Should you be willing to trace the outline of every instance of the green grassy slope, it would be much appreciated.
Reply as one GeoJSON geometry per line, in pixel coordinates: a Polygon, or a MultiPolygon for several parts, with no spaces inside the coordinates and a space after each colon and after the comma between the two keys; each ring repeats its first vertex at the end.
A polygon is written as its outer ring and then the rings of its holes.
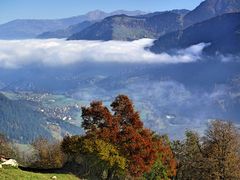
{"type": "Polygon", "coordinates": [[[9,168],[5,169],[0,169],[0,179],[3,180],[49,180],[52,178],[50,177],[56,176],[58,180],[77,180],[78,178],[73,175],[69,174],[47,174],[35,173],[23,171],[19,169],[12,168],[9,168]]]}

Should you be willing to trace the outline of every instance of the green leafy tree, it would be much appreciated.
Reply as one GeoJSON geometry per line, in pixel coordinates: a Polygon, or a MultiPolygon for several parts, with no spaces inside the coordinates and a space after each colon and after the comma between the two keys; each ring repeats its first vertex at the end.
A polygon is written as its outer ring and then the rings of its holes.
{"type": "Polygon", "coordinates": [[[80,158],[81,163],[84,164],[86,170],[88,175],[88,177],[101,177],[104,179],[114,179],[124,174],[124,171],[126,167],[126,159],[120,155],[118,151],[115,146],[100,139],[92,139],[87,137],[75,136],[70,137],[68,136],[63,139],[62,146],[62,148],[64,152],[69,154],[70,155],[75,159],[80,158]]]}
{"type": "Polygon", "coordinates": [[[156,148],[156,152],[158,152],[158,156],[153,165],[151,168],[150,172],[144,173],[144,177],[147,179],[154,180],[165,180],[172,179],[176,174],[176,161],[170,145],[170,142],[167,136],[166,135],[164,136],[154,135],[154,137],[153,139],[155,144],[154,147],[156,148]]]}
{"type": "Polygon", "coordinates": [[[192,180],[199,179],[203,178],[205,175],[205,160],[201,145],[200,138],[198,134],[192,131],[187,131],[185,135],[186,135],[186,137],[184,141],[174,141],[172,147],[173,147],[173,151],[177,160],[177,173],[175,179],[180,179],[178,180],[184,179],[188,179],[192,180]]]}
{"type": "Polygon", "coordinates": [[[91,156],[96,159],[99,163],[97,163],[97,166],[102,167],[103,171],[106,171],[107,173],[107,179],[112,179],[118,175],[119,174],[123,173],[126,167],[126,160],[124,157],[120,156],[118,150],[112,145],[111,144],[98,139],[94,140],[90,139],[85,139],[83,143],[83,151],[87,154],[91,156]]]}

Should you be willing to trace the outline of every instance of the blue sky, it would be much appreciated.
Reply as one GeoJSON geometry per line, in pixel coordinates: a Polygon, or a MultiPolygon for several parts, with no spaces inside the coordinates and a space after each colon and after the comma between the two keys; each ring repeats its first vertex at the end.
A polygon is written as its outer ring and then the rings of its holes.
{"type": "Polygon", "coordinates": [[[120,9],[129,10],[141,10],[149,12],[183,8],[188,9],[192,9],[196,7],[202,0],[0,0],[0,23],[4,23],[11,20],[18,19],[28,18],[33,19],[37,19],[41,18],[46,19],[68,17],[83,14],[89,11],[97,9],[103,10],[108,12],[120,9]]]}

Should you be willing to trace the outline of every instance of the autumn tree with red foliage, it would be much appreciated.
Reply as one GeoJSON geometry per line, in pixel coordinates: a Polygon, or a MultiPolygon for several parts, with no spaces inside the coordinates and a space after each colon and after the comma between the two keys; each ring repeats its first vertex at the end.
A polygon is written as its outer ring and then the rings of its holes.
{"type": "Polygon", "coordinates": [[[92,102],[89,107],[82,107],[82,115],[83,121],[82,126],[86,132],[86,136],[101,139],[114,145],[117,147],[122,155],[127,158],[128,162],[128,167],[129,173],[133,176],[140,176],[144,173],[150,171],[157,158],[159,158],[159,153],[161,153],[161,157],[164,165],[167,169],[168,175],[174,177],[175,173],[176,164],[169,145],[163,142],[162,139],[158,139],[154,138],[153,132],[148,129],[144,127],[139,114],[134,108],[132,101],[128,97],[124,95],[118,95],[115,99],[111,105],[113,114],[111,113],[109,109],[102,104],[102,102],[92,102]]]}

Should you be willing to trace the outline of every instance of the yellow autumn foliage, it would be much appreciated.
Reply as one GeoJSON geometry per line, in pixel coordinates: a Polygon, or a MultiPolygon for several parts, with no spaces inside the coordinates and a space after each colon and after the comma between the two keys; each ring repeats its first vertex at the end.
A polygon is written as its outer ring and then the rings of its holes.
{"type": "Polygon", "coordinates": [[[107,162],[110,167],[117,167],[123,170],[125,169],[126,165],[126,160],[122,155],[121,157],[118,151],[113,145],[106,142],[102,140],[98,139],[92,140],[94,139],[85,139],[84,138],[82,150],[83,149],[85,153],[89,153],[93,154],[97,156],[103,161],[107,162]]]}

